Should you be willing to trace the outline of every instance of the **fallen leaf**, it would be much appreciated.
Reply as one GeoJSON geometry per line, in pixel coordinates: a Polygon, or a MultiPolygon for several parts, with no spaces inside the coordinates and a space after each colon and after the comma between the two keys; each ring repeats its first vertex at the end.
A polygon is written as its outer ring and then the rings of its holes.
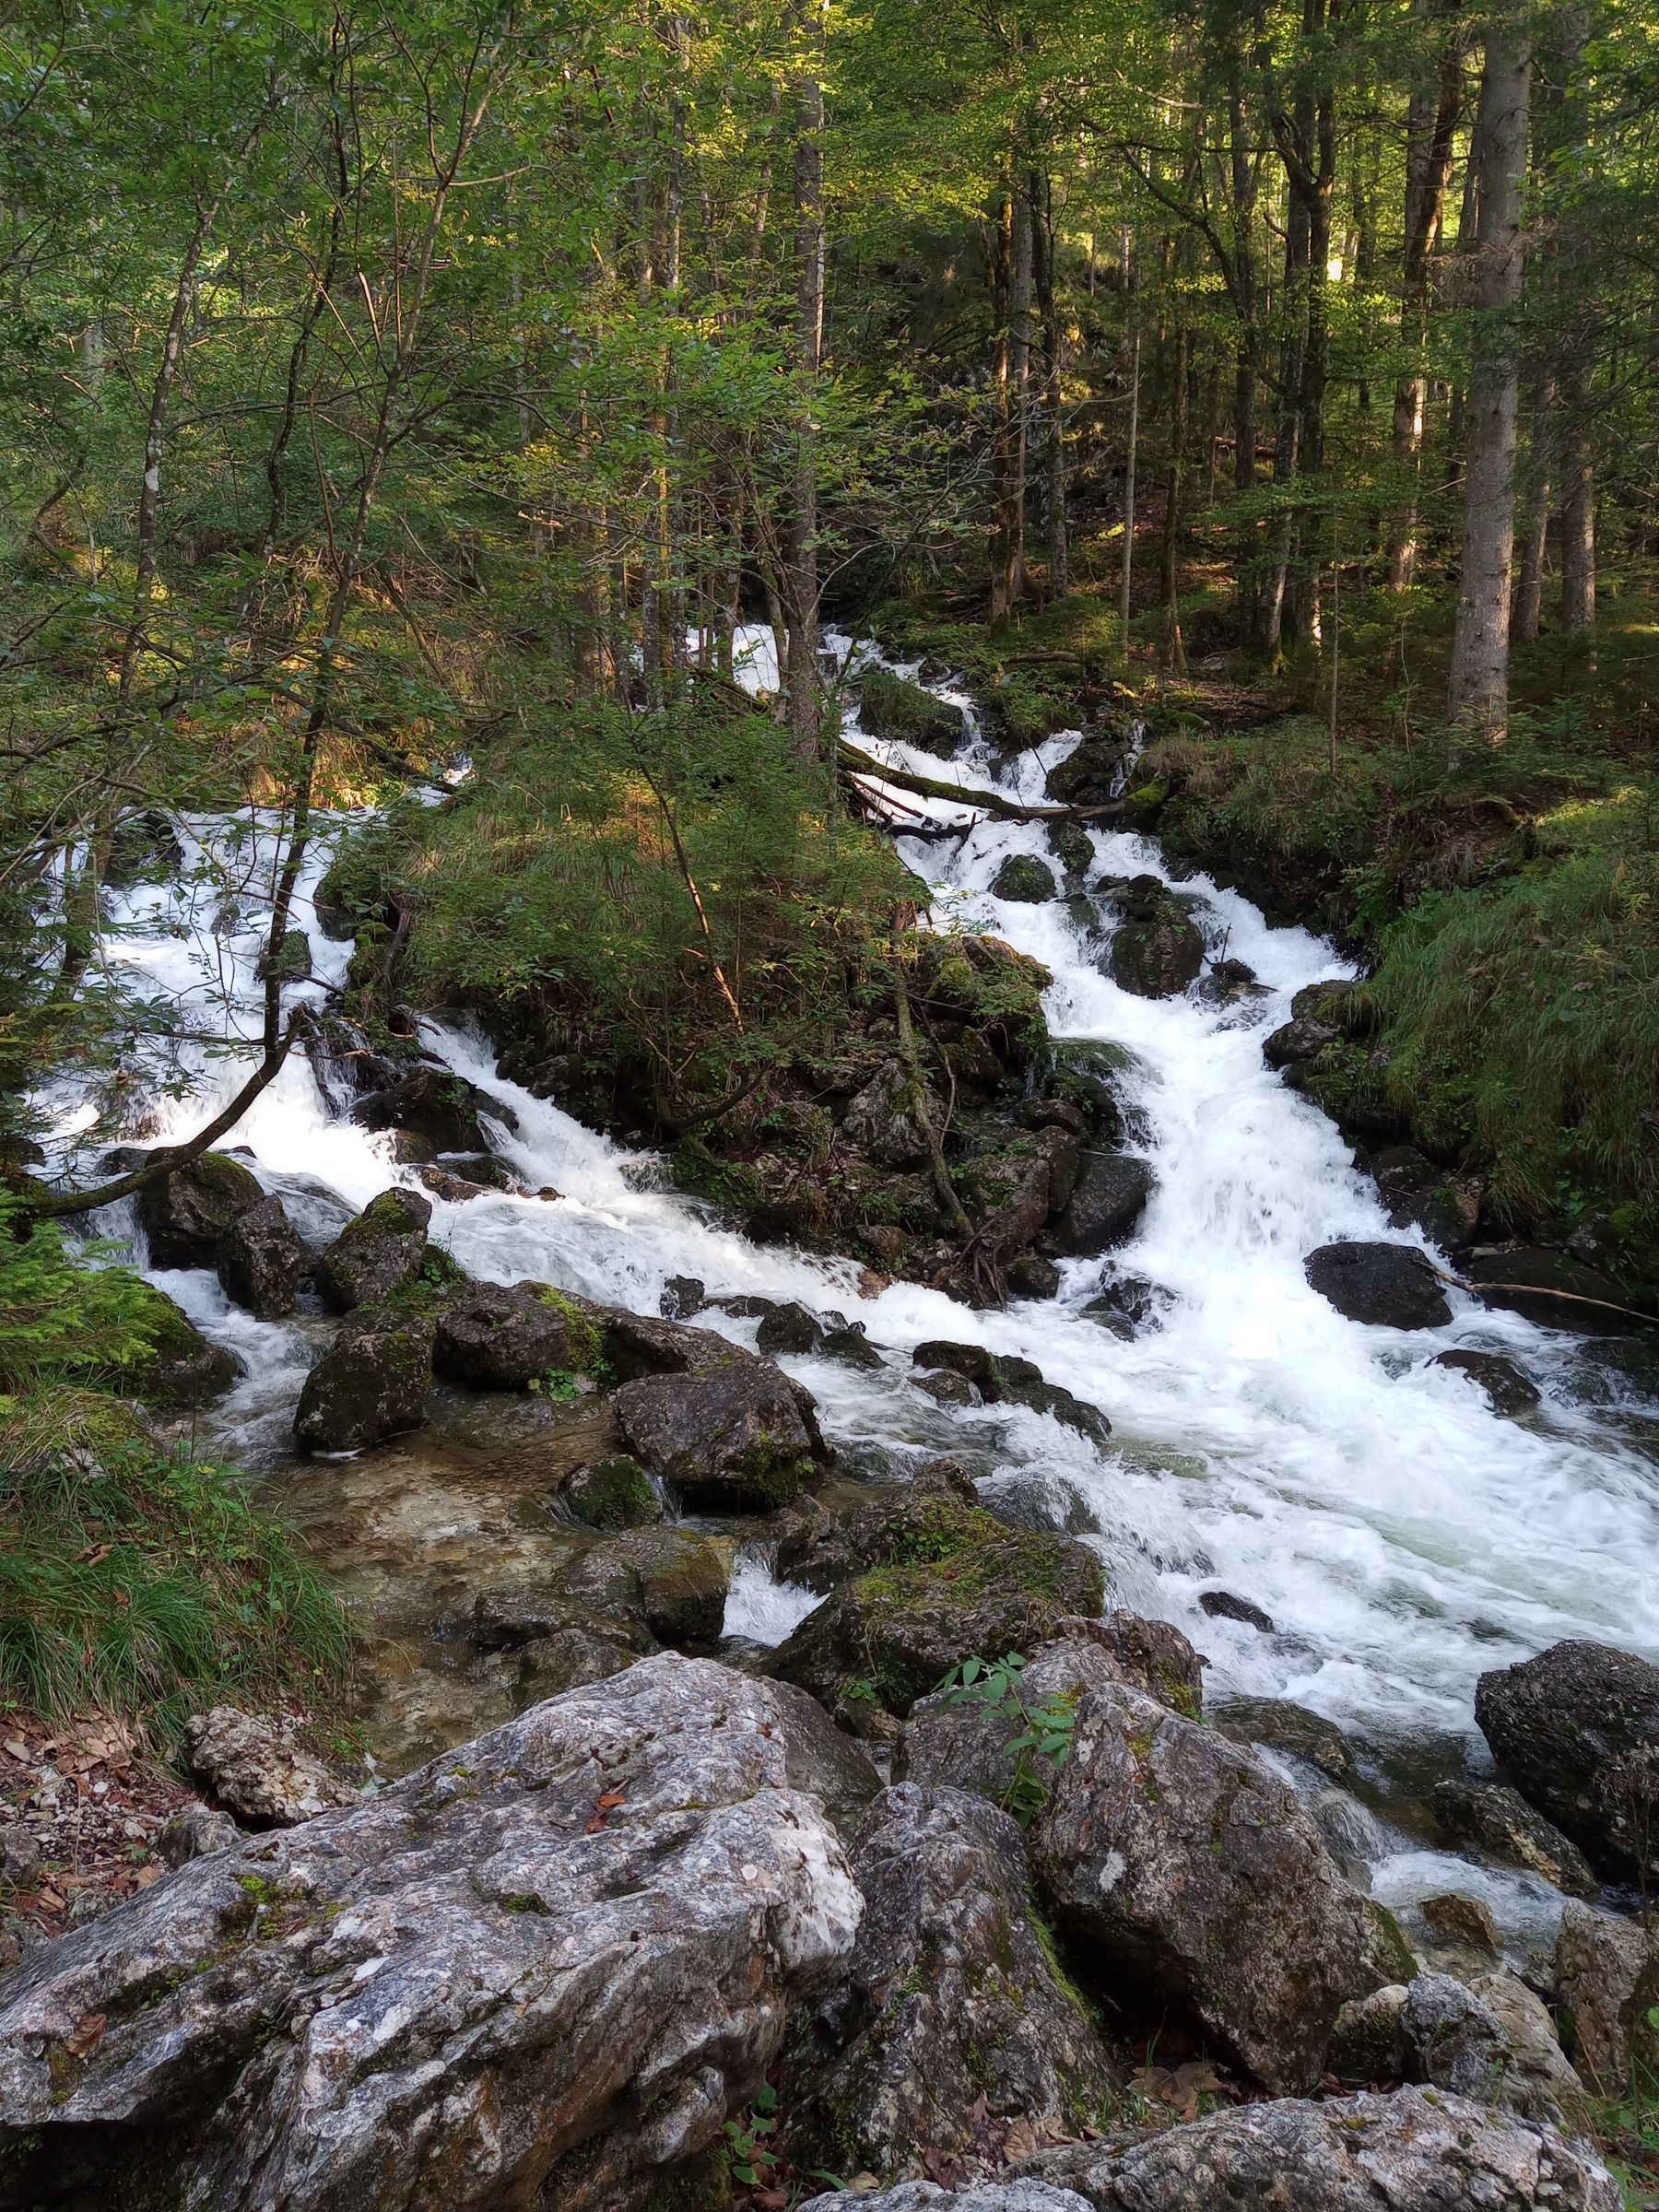
{"type": "Polygon", "coordinates": [[[81,2016],[71,2034],[65,2039],[65,2049],[75,2058],[84,2058],[96,2049],[102,2041],[106,2025],[106,2016],[100,2012],[81,2016]]]}
{"type": "Polygon", "coordinates": [[[150,1863],[138,1868],[133,1877],[135,1888],[146,1888],[163,1878],[165,1869],[158,1864],[150,1863]]]}
{"type": "Polygon", "coordinates": [[[29,1747],[20,1739],[15,1737],[5,1740],[3,1748],[15,1759],[27,1764],[31,1756],[29,1747]]]}
{"type": "Polygon", "coordinates": [[[608,1792],[600,1795],[587,1822],[584,1832],[591,1835],[606,1830],[609,1812],[624,1805],[626,1800],[622,1793],[608,1792]]]}

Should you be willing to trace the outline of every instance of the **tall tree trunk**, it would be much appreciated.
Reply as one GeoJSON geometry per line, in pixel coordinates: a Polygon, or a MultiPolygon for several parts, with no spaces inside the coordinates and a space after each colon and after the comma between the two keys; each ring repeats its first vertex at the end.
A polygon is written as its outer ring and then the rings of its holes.
{"type": "Polygon", "coordinates": [[[1033,172],[1031,180],[1033,271],[1041,325],[1044,362],[1043,403],[1046,514],[1048,547],[1048,595],[1052,600],[1065,596],[1069,587],[1069,544],[1063,380],[1064,365],[1064,335],[1057,309],[1051,189],[1048,177],[1033,172]]]}
{"type": "MultiPolygon", "coordinates": [[[[1427,388],[1423,354],[1427,336],[1432,245],[1441,220],[1463,97],[1462,56],[1453,34],[1442,29],[1438,88],[1422,83],[1413,87],[1408,112],[1406,197],[1400,318],[1401,350],[1407,365],[1395,382],[1391,452],[1402,492],[1390,523],[1387,549],[1389,587],[1397,592],[1414,581],[1418,560],[1418,480],[1420,473],[1427,388]]],[[[1419,7],[1434,13],[1433,0],[1419,0],[1419,7]]]]}
{"type": "MultiPolygon", "coordinates": [[[[1129,656],[1135,511],[1142,341],[1138,314],[1138,301],[1131,291],[1128,295],[1129,312],[1134,319],[1131,343],[1129,406],[1123,503],[1123,537],[1120,571],[1120,655],[1126,664],[1129,656]]],[[[1125,234],[1124,258],[1125,287],[1129,280],[1130,260],[1129,241],[1125,234]]]]}
{"type": "MultiPolygon", "coordinates": [[[[1256,482],[1257,392],[1260,371],[1257,261],[1253,228],[1258,177],[1244,100],[1242,59],[1236,43],[1230,52],[1228,67],[1229,161],[1233,228],[1233,303],[1239,333],[1235,347],[1233,406],[1234,488],[1243,508],[1256,482]]],[[[1234,583],[1240,631],[1247,649],[1261,644],[1262,584],[1257,571],[1260,524],[1253,517],[1241,513],[1234,549],[1234,583]]]]}
{"type": "Polygon", "coordinates": [[[1461,577],[1448,690],[1448,720],[1488,739],[1500,737],[1507,722],[1510,602],[1513,536],[1519,367],[1512,319],[1521,293],[1524,267],[1522,202],[1528,136],[1530,60],[1524,27],[1494,19],[1487,29],[1475,152],[1479,177],[1475,301],[1478,313],[1469,380],[1467,454],[1461,577]]]}
{"type": "Polygon", "coordinates": [[[1184,327],[1177,327],[1174,339],[1171,441],[1166,483],[1166,507],[1160,547],[1159,576],[1161,603],[1164,612],[1166,665],[1176,673],[1184,673],[1186,663],[1180,625],[1179,598],[1179,542],[1184,483],[1185,448],[1189,416],[1188,396],[1189,335],[1184,327]]]}
{"type": "Polygon", "coordinates": [[[786,561],[788,663],[784,677],[791,738],[795,752],[806,759],[817,758],[821,720],[818,663],[819,577],[818,560],[817,471],[818,467],[817,387],[822,357],[826,252],[823,218],[824,98],[815,52],[795,81],[794,222],[795,275],[794,360],[799,385],[793,511],[786,561]]]}
{"type": "Polygon", "coordinates": [[[1032,288],[1032,228],[1030,198],[1022,184],[1009,183],[999,236],[999,276],[1006,286],[1006,328],[999,345],[999,422],[998,513],[992,618],[1006,617],[1028,594],[1024,543],[1028,447],[1032,288]]]}
{"type": "MultiPolygon", "coordinates": [[[[1286,333],[1281,351],[1273,481],[1276,492],[1288,498],[1297,479],[1302,355],[1305,336],[1305,300],[1310,217],[1308,201],[1292,176],[1285,244],[1284,288],[1286,333]]],[[[1282,662],[1287,587],[1294,535],[1294,518],[1287,502],[1274,517],[1273,557],[1264,603],[1264,636],[1268,655],[1276,666],[1282,662]]]]}
{"type": "Polygon", "coordinates": [[[1551,448],[1554,433],[1554,395],[1547,378],[1539,378],[1533,391],[1524,509],[1525,519],[1518,576],[1512,610],[1512,636],[1516,642],[1533,643],[1539,632],[1551,488],[1551,448]]]}
{"type": "Polygon", "coordinates": [[[1595,517],[1592,432],[1589,419],[1591,365],[1582,353],[1570,366],[1566,389],[1562,465],[1561,549],[1564,626],[1569,632],[1587,632],[1594,628],[1596,586],[1595,517]]]}

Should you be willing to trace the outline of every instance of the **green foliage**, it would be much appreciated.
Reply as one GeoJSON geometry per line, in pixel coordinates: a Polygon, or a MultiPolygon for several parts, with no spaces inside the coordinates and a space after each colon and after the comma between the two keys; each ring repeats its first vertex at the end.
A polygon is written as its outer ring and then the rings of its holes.
{"type": "Polygon", "coordinates": [[[1015,1774],[1002,1798],[1002,1806],[1023,1826],[1030,1826],[1048,1803],[1052,1780],[1070,1757],[1076,1728],[1075,1702],[1061,1696],[1029,1702],[1024,1687],[1025,1657],[1009,1653],[994,1662],[973,1654],[955,1668],[941,1688],[946,1703],[971,1701],[984,1704],[1013,1730],[1006,1748],[1016,1759],[1015,1774]]]}
{"type": "Polygon", "coordinates": [[[758,2091],[746,2116],[724,2124],[729,2145],[733,2176],[747,2186],[760,2186],[778,2163],[776,2154],[767,2147],[766,2139],[777,2130],[777,2090],[769,2085],[758,2091]]]}
{"type": "Polygon", "coordinates": [[[117,1711],[161,1738],[172,1735],[189,1711],[221,1697],[269,1701],[310,1698],[344,1670],[349,1648],[341,1607],[277,1521],[256,1505],[245,1477],[154,1446],[110,1399],[63,1389],[0,1400],[0,1695],[53,1717],[92,1706],[117,1711]]]}
{"type": "Polygon", "coordinates": [[[17,1194],[0,1188],[0,1391],[18,1392],[57,1377],[120,1382],[135,1377],[164,1338],[171,1312],[132,1270],[112,1264],[88,1265],[88,1259],[108,1262],[111,1248],[98,1248],[72,1257],[56,1223],[42,1224],[22,1237],[23,1207],[17,1194]]]}
{"type": "Polygon", "coordinates": [[[567,1332],[567,1353],[571,1373],[588,1376],[601,1376],[606,1370],[603,1330],[597,1320],[564,1293],[551,1286],[540,1283],[530,1286],[535,1296],[563,1317],[567,1332]]]}

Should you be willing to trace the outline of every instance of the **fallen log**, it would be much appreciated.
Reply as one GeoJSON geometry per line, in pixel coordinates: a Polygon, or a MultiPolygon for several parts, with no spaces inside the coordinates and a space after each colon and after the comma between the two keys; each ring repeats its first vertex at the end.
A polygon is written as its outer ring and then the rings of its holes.
{"type": "Polygon", "coordinates": [[[842,737],[838,744],[838,760],[841,771],[852,778],[872,777],[922,796],[977,809],[1002,819],[1028,821],[1064,820],[1086,821],[1121,818],[1127,809],[1123,800],[1092,806],[1022,804],[994,791],[952,783],[887,766],[842,737]]]}

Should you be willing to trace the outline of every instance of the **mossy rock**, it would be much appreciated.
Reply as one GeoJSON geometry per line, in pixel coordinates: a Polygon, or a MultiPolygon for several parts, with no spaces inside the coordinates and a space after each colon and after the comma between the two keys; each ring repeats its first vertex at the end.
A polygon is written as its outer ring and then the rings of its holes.
{"type": "Polygon", "coordinates": [[[152,1265],[159,1268],[184,1268],[214,1265],[220,1237],[237,1216],[260,1203],[265,1194],[255,1176],[241,1162],[222,1153],[208,1151],[143,1187],[138,1194],[138,1211],[147,1237],[152,1265]]]}
{"type": "Polygon", "coordinates": [[[979,1507],[935,1495],[893,1523],[881,1562],[847,1583],[802,1623],[778,1652],[775,1670],[832,1709],[849,1687],[866,1684],[886,1710],[902,1715],[966,1657],[1027,1651],[1055,1637],[1069,1616],[1099,1617],[1104,1601],[1104,1573],[1098,1555],[1065,1535],[1006,1527],[979,1507]]]}
{"type": "Polygon", "coordinates": [[[241,1359],[228,1348],[212,1344],[171,1299],[153,1286],[139,1279],[133,1285],[133,1297],[143,1307],[139,1324],[152,1341],[153,1352],[131,1371],[127,1386],[143,1404],[159,1410],[195,1410],[223,1396],[247,1371],[241,1359]]]}
{"type": "Polygon", "coordinates": [[[1010,854],[1002,863],[991,885],[992,896],[1005,900],[1022,903],[1043,903],[1055,898],[1058,888],[1053,872],[1041,859],[1030,854],[1010,854]]]}
{"type": "Polygon", "coordinates": [[[566,1363],[569,1371],[592,1377],[604,1368],[604,1335],[601,1324],[574,1299],[548,1284],[534,1283],[527,1286],[535,1296],[563,1317],[567,1330],[566,1363]]]}
{"type": "Polygon", "coordinates": [[[919,685],[877,669],[861,678],[859,717],[863,728],[873,737],[903,743],[947,759],[956,752],[967,731],[961,710],[934,697],[919,685]]]}
{"type": "Polygon", "coordinates": [[[596,1464],[575,1470],[561,1493],[564,1504],[577,1520],[596,1530],[608,1533],[653,1524],[664,1519],[664,1504],[645,1470],[628,1455],[617,1454],[596,1464]]]}

